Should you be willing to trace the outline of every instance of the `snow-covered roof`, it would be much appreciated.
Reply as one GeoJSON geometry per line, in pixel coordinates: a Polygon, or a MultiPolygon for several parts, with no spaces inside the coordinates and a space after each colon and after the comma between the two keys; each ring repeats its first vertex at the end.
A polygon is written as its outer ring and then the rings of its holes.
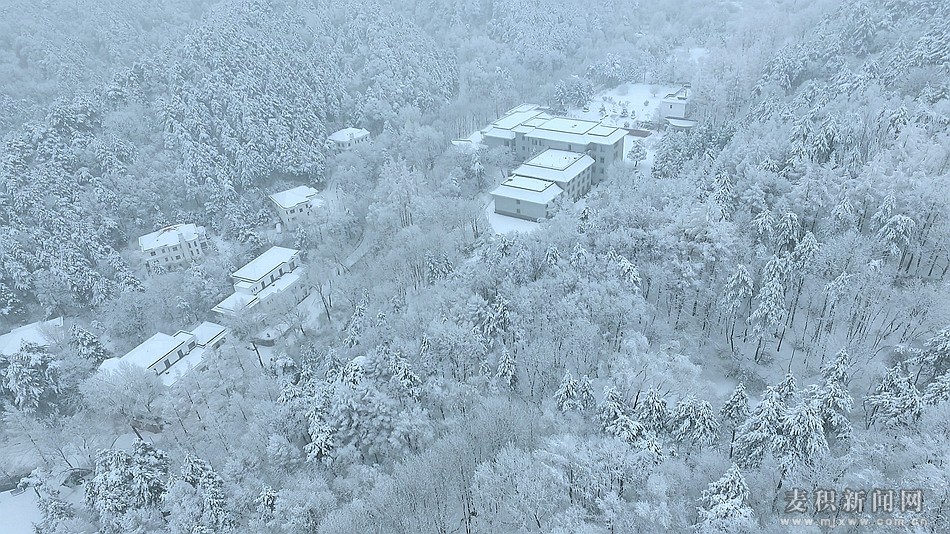
{"type": "Polygon", "coordinates": [[[43,346],[47,346],[54,341],[53,334],[62,328],[64,324],[62,316],[48,321],[40,321],[21,326],[12,330],[8,333],[0,335],[0,354],[6,355],[10,355],[14,354],[20,350],[23,342],[32,343],[43,346]]]}
{"type": "Polygon", "coordinates": [[[206,321],[201,323],[189,332],[194,336],[198,345],[203,346],[207,345],[225,334],[227,330],[226,327],[216,323],[206,321]]]}
{"type": "Polygon", "coordinates": [[[106,360],[100,366],[100,370],[114,370],[119,368],[121,364],[128,363],[146,369],[186,344],[189,336],[170,336],[160,332],[155,334],[123,356],[106,360]]]}
{"type": "Polygon", "coordinates": [[[561,117],[546,120],[543,124],[524,135],[528,138],[535,138],[567,143],[575,143],[579,145],[586,145],[590,143],[603,144],[613,144],[621,139],[626,135],[626,131],[620,128],[607,126],[597,122],[561,117]]]}
{"type": "Polygon", "coordinates": [[[482,133],[482,138],[487,137],[503,139],[509,139],[507,140],[515,139],[516,135],[513,131],[492,126],[488,129],[482,133]]]}
{"type": "Polygon", "coordinates": [[[686,87],[681,87],[677,92],[667,94],[663,99],[664,103],[665,102],[687,101],[689,97],[689,89],[686,87]]]}
{"type": "Polygon", "coordinates": [[[676,128],[680,128],[687,129],[696,126],[697,121],[688,119],[682,119],[671,117],[667,117],[666,120],[670,125],[676,128]]]}
{"type": "Polygon", "coordinates": [[[563,192],[561,188],[552,182],[521,176],[512,176],[490,193],[496,197],[502,197],[515,199],[538,204],[547,204],[563,192]]]}
{"type": "Polygon", "coordinates": [[[206,231],[204,227],[189,223],[172,225],[142,236],[138,240],[141,251],[147,251],[165,246],[177,245],[181,240],[190,241],[204,235],[206,231]]]}
{"type": "Polygon", "coordinates": [[[337,131],[330,135],[328,139],[333,142],[341,143],[366,137],[370,135],[370,132],[364,129],[348,127],[337,131]]]}
{"type": "Polygon", "coordinates": [[[518,167],[512,174],[537,179],[562,183],[569,182],[594,165],[594,159],[585,154],[560,150],[548,149],[518,167]]]}
{"type": "Polygon", "coordinates": [[[212,311],[228,315],[235,315],[240,311],[256,303],[258,299],[256,295],[234,292],[212,308],[212,311]]]}
{"type": "Polygon", "coordinates": [[[269,198],[279,207],[283,209],[288,209],[293,208],[314,198],[320,191],[308,186],[299,186],[291,189],[279,192],[269,195],[269,198]]]}
{"type": "Polygon", "coordinates": [[[233,273],[232,277],[249,281],[258,281],[281,265],[290,261],[299,255],[298,250],[276,246],[271,248],[244,266],[233,273]]]}

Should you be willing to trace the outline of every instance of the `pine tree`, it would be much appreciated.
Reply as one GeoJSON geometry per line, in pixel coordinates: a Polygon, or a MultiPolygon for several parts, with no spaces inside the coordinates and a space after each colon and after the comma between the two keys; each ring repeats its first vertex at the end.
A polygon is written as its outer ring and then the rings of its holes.
{"type": "Polygon", "coordinates": [[[589,376],[586,375],[578,380],[577,393],[577,403],[580,409],[587,410],[593,410],[596,406],[596,401],[593,390],[593,384],[589,376]]]}
{"type": "Polygon", "coordinates": [[[626,402],[615,388],[609,387],[605,392],[605,400],[598,410],[602,429],[607,435],[621,439],[631,444],[637,443],[647,436],[646,428],[640,423],[634,420],[628,415],[629,409],[626,402]]]}
{"type": "Polygon", "coordinates": [[[706,401],[702,401],[691,395],[676,404],[670,416],[670,426],[673,439],[681,443],[686,443],[701,446],[708,445],[714,442],[719,429],[719,423],[716,419],[710,403],[706,401]]]}
{"type": "Polygon", "coordinates": [[[274,488],[264,483],[258,496],[258,513],[261,522],[266,522],[271,520],[276,509],[278,497],[278,493],[274,488]]]}
{"type": "Polygon", "coordinates": [[[11,355],[0,355],[0,392],[5,392],[10,396],[14,406],[28,412],[52,412],[56,410],[57,397],[60,391],[60,362],[53,357],[44,346],[27,342],[23,342],[19,351],[11,355]]]}
{"type": "Polygon", "coordinates": [[[97,365],[109,357],[109,354],[104,347],[97,336],[77,325],[73,325],[70,330],[70,334],[69,345],[76,353],[80,357],[97,365]]]}
{"type": "Polygon", "coordinates": [[[770,387],[766,389],[760,402],[751,412],[748,418],[736,429],[735,450],[735,455],[741,465],[751,468],[758,467],[766,455],[774,452],[779,443],[782,424],[786,409],[780,393],[774,388],[770,387]]]}
{"type": "Polygon", "coordinates": [[[745,389],[744,385],[741,381],[737,385],[733,393],[720,410],[720,416],[726,425],[731,428],[730,447],[730,459],[733,454],[737,427],[749,417],[749,399],[745,389]]]}
{"type": "Polygon", "coordinates": [[[181,480],[193,487],[201,497],[201,507],[196,528],[204,528],[211,532],[227,532],[235,525],[224,495],[224,481],[214,470],[210,463],[188,453],[184,459],[181,469],[180,476],[181,480]]]}
{"type": "Polygon", "coordinates": [[[852,425],[847,415],[853,407],[853,399],[848,390],[849,377],[848,370],[852,361],[849,354],[845,350],[841,350],[836,355],[822,370],[823,382],[814,393],[814,397],[820,408],[826,433],[840,440],[846,440],[850,438],[852,431],[852,425]]]}
{"type": "Polygon", "coordinates": [[[782,378],[784,379],[775,386],[776,392],[780,395],[783,402],[787,402],[793,398],[797,390],[797,385],[793,374],[788,373],[782,378]]]}
{"type": "Polygon", "coordinates": [[[752,508],[748,504],[750,492],[744,478],[739,469],[738,465],[734,464],[720,479],[709,484],[707,489],[703,491],[698,510],[699,521],[696,527],[697,532],[705,534],[720,533],[753,532],[757,530],[757,526],[752,508]]]}
{"type": "Polygon", "coordinates": [[[869,419],[872,423],[880,421],[886,426],[893,427],[912,426],[921,417],[923,400],[911,376],[905,374],[900,365],[896,365],[888,370],[875,389],[874,393],[866,397],[866,402],[870,409],[869,419]]]}
{"type": "Polygon", "coordinates": [[[515,391],[518,383],[518,378],[515,357],[507,348],[503,348],[496,374],[497,379],[510,391],[515,391]]]}
{"type": "Polygon", "coordinates": [[[928,384],[922,397],[922,401],[926,404],[931,405],[935,405],[945,401],[950,400],[950,370],[940,376],[935,380],[928,384]]]}
{"type": "Polygon", "coordinates": [[[23,312],[23,307],[20,300],[13,291],[8,286],[1,282],[0,283],[0,317],[9,317],[18,315],[23,312]]]}
{"type": "Polygon", "coordinates": [[[786,412],[782,420],[782,434],[777,446],[784,459],[784,463],[790,468],[801,465],[807,466],[826,454],[829,448],[825,435],[821,407],[817,401],[810,399],[805,399],[796,406],[786,412]]]}
{"type": "Polygon", "coordinates": [[[564,376],[555,394],[555,404],[560,411],[565,412],[579,407],[578,399],[577,382],[568,370],[564,376]]]}
{"type": "Polygon", "coordinates": [[[648,427],[654,433],[661,434],[667,431],[670,418],[669,408],[666,400],[655,388],[651,388],[647,393],[640,410],[642,423],[648,427]]]}
{"type": "Polygon", "coordinates": [[[87,484],[85,496],[86,502],[100,517],[103,522],[114,524],[125,513],[131,510],[154,506],[160,503],[166,491],[169,465],[169,459],[166,453],[141,440],[136,440],[131,452],[114,449],[107,449],[99,451],[96,456],[93,478],[87,484]]]}

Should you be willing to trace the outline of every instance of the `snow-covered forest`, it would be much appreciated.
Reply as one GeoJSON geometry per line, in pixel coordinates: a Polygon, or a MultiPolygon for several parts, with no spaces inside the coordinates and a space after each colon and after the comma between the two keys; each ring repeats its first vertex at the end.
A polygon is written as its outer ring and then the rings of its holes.
{"type": "Polygon", "coordinates": [[[16,342],[0,352],[0,533],[473,533],[783,532],[949,532],[950,520],[950,3],[944,0],[691,0],[647,2],[556,0],[100,0],[9,1],[0,6],[0,328],[16,342]],[[683,131],[652,116],[630,117],[644,137],[582,199],[557,201],[550,216],[520,232],[501,232],[489,221],[490,191],[525,159],[503,147],[474,149],[459,142],[524,102],[566,114],[606,110],[625,83],[656,89],[689,84],[694,127],[683,131]],[[272,302],[267,313],[215,314],[212,309],[240,287],[231,274],[275,246],[299,251],[305,299],[272,302]],[[227,326],[227,340],[173,385],[149,368],[107,365],[159,333],[177,335],[206,320],[227,326]],[[177,269],[148,266],[139,237],[178,224],[197,224],[207,231],[207,252],[177,269]],[[269,195],[298,186],[319,190],[321,209],[296,229],[280,223],[269,195]],[[370,139],[342,151],[330,135],[348,126],[367,130],[370,139]],[[15,336],[40,320],[44,343],[15,336]]]}

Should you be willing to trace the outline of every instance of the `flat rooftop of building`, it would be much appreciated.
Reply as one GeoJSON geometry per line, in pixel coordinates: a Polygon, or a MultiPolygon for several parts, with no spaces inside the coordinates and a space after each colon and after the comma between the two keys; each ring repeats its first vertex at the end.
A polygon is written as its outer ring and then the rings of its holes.
{"type": "Polygon", "coordinates": [[[249,294],[234,292],[211,309],[213,311],[227,315],[234,315],[250,306],[257,301],[257,296],[249,294]]]}
{"type": "Polygon", "coordinates": [[[290,209],[307,202],[312,199],[319,200],[314,198],[319,192],[318,190],[308,186],[299,186],[291,189],[279,192],[269,195],[269,197],[275,204],[284,209],[290,209]]]}
{"type": "Polygon", "coordinates": [[[529,177],[513,175],[497,188],[491,192],[492,196],[510,198],[538,204],[547,204],[563,192],[561,188],[554,183],[529,177]]]}
{"type": "Polygon", "coordinates": [[[59,317],[48,321],[41,321],[32,323],[18,327],[5,334],[0,335],[0,354],[7,355],[11,355],[17,353],[21,348],[23,342],[32,343],[43,346],[47,346],[53,342],[53,333],[61,329],[64,324],[63,318],[59,317]]]}
{"type": "Polygon", "coordinates": [[[275,246],[269,249],[256,258],[233,273],[231,275],[235,278],[251,281],[258,281],[282,264],[288,262],[300,253],[298,250],[275,246]]]}
{"type": "Polygon", "coordinates": [[[177,245],[181,239],[188,241],[195,239],[201,234],[204,234],[205,229],[194,224],[189,223],[172,225],[142,236],[138,240],[141,251],[147,251],[166,246],[177,245]]]}
{"type": "Polygon", "coordinates": [[[552,149],[548,149],[518,167],[512,174],[541,180],[562,183],[569,182],[580,175],[594,164],[594,159],[585,154],[552,149]]]}
{"type": "Polygon", "coordinates": [[[216,339],[227,332],[227,328],[222,325],[213,322],[205,321],[192,329],[191,332],[195,337],[198,344],[203,346],[216,339]]]}
{"type": "Polygon", "coordinates": [[[364,129],[348,127],[335,132],[328,137],[330,141],[339,142],[344,142],[365,137],[370,135],[370,132],[364,129]]]}
{"type": "Polygon", "coordinates": [[[182,337],[170,336],[160,332],[155,334],[120,358],[120,361],[132,364],[143,368],[147,368],[160,360],[168,354],[173,352],[186,343],[188,340],[182,337]]]}
{"type": "Polygon", "coordinates": [[[613,144],[622,139],[628,133],[623,129],[604,125],[595,122],[563,118],[557,118],[547,121],[541,126],[525,134],[525,138],[535,138],[566,143],[575,143],[579,145],[585,145],[590,143],[603,144],[613,144]]]}

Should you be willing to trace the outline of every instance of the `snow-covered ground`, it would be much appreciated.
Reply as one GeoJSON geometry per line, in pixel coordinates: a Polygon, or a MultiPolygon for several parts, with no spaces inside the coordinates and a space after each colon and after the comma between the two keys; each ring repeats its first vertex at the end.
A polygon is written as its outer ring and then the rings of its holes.
{"type": "Polygon", "coordinates": [[[598,93],[593,96],[586,112],[581,108],[568,109],[566,114],[570,117],[602,122],[607,125],[622,127],[636,127],[636,121],[653,121],[661,101],[667,94],[677,91],[681,86],[634,83],[625,83],[616,87],[598,93]],[[623,116],[623,108],[627,108],[627,117],[623,116]]]}
{"type": "Polygon", "coordinates": [[[0,493],[0,531],[4,534],[30,534],[34,532],[33,524],[42,521],[42,516],[38,506],[36,494],[31,488],[17,496],[8,491],[0,493]]]}
{"type": "Polygon", "coordinates": [[[486,207],[486,215],[493,230],[498,234],[507,234],[515,232],[530,232],[534,230],[538,227],[538,223],[502,215],[495,213],[494,201],[491,201],[486,207]]]}

